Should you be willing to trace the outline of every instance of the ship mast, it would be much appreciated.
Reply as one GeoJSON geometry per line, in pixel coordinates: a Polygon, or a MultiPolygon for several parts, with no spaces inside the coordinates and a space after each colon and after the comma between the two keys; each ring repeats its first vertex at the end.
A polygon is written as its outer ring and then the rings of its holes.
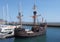
{"type": "Polygon", "coordinates": [[[34,0],[33,12],[34,16],[33,17],[34,21],[34,25],[36,25],[36,13],[37,15],[36,7],[36,3],[35,5],[36,0],[34,0]]]}
{"type": "Polygon", "coordinates": [[[19,22],[21,26],[22,29],[22,15],[23,17],[21,9],[21,4],[19,4],[18,15],[19,22]]]}

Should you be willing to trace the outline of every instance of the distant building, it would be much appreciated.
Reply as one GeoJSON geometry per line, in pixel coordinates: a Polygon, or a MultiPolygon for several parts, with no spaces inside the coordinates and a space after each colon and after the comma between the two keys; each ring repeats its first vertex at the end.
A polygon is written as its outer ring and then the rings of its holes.
{"type": "Polygon", "coordinates": [[[2,19],[0,19],[0,24],[5,24],[7,22],[2,19]]]}

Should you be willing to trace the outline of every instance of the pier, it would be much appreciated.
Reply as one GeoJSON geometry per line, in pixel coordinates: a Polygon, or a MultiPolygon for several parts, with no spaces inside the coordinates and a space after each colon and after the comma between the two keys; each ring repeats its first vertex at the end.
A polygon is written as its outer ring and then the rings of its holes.
{"type": "MultiPolygon", "coordinates": [[[[60,23],[47,23],[47,27],[60,27],[60,23]]],[[[23,25],[32,26],[33,26],[33,23],[23,23],[23,25]]],[[[35,25],[40,25],[38,23],[35,25]]]]}
{"type": "MultiPolygon", "coordinates": [[[[54,23],[56,22],[51,22],[47,23],[47,26],[50,27],[60,27],[60,23],[56,23],[58,22],[54,23]]],[[[22,22],[22,25],[27,26],[33,26],[33,22],[22,22]]],[[[16,25],[17,24],[18,26],[18,23],[9,23],[11,24],[15,24],[16,25]]],[[[41,23],[36,23],[36,25],[39,25],[41,23]]]]}

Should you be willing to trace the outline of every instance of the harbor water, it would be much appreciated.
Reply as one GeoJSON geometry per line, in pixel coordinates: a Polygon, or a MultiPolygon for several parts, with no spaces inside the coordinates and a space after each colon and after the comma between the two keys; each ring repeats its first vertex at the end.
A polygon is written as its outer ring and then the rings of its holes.
{"type": "MultiPolygon", "coordinates": [[[[0,42],[60,42],[60,27],[47,27],[46,31],[46,35],[39,36],[35,37],[27,38],[16,38],[14,37],[10,38],[0,39],[0,42]]],[[[25,28],[30,28],[31,30],[31,26],[29,26],[25,28]]]]}

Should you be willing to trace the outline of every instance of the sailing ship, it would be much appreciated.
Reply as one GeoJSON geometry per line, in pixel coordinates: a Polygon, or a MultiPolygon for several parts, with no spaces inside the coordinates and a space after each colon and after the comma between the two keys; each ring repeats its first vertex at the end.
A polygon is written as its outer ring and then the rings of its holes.
{"type": "MultiPolygon", "coordinates": [[[[33,18],[34,20],[33,25],[31,29],[31,30],[26,29],[21,26],[22,27],[16,28],[15,27],[14,33],[15,37],[32,37],[42,35],[46,34],[46,31],[47,23],[42,23],[38,25],[36,23],[36,17],[37,17],[36,13],[37,15],[36,6],[34,3],[34,9],[33,14],[34,14],[33,18]]],[[[20,21],[20,22],[22,26],[21,16],[22,18],[21,13],[22,12],[19,12],[19,16],[18,17],[20,21]]],[[[43,22],[43,19],[42,20],[43,22]]]]}

